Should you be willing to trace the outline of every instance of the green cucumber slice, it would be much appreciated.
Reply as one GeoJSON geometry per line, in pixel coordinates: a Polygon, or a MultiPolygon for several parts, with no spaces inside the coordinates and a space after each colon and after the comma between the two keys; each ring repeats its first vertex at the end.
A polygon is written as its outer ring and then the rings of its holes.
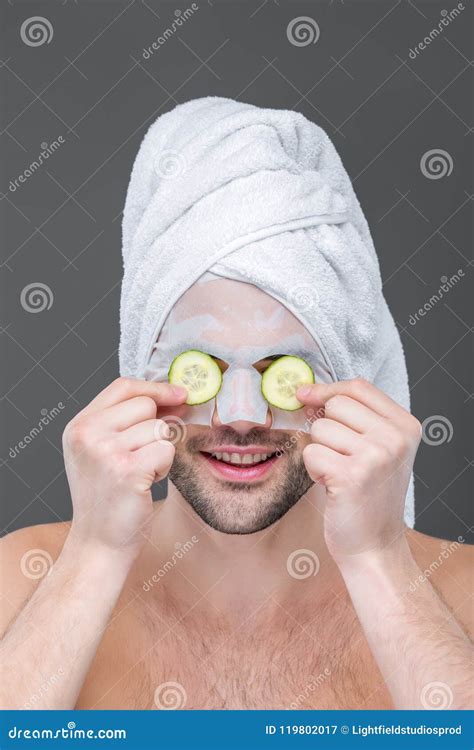
{"type": "Polygon", "coordinates": [[[171,364],[168,374],[168,380],[170,384],[184,386],[189,393],[185,404],[194,405],[205,403],[215,397],[222,385],[222,373],[216,361],[209,355],[198,350],[188,350],[176,356],[171,364]]]}
{"type": "Polygon", "coordinates": [[[263,372],[261,386],[262,394],[269,404],[281,409],[291,411],[297,410],[303,406],[296,396],[296,390],[301,385],[315,383],[314,374],[310,366],[301,358],[289,355],[285,355],[277,359],[263,372]]]}

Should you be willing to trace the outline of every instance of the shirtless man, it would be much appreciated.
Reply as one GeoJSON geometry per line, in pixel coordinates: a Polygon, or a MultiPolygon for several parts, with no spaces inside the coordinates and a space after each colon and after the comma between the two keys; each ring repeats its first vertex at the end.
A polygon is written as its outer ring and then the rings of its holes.
{"type": "Polygon", "coordinates": [[[121,372],[130,376],[113,382],[70,422],[64,433],[64,456],[73,505],[73,521],[19,530],[3,539],[2,663],[9,678],[0,682],[2,707],[105,709],[178,708],[466,708],[470,697],[469,548],[427,537],[404,527],[405,502],[412,517],[411,472],[421,432],[419,422],[399,404],[409,405],[405,363],[398,333],[386,305],[375,252],[366,221],[338,156],[325,132],[296,112],[264,109],[228,99],[213,97],[182,103],[150,125],[133,166],[123,218],[124,277],[121,306],[121,372]],[[298,392],[302,413],[315,416],[302,430],[263,400],[259,378],[275,356],[288,354],[296,339],[318,383],[298,392]],[[173,346],[212,354],[223,371],[221,392],[202,406],[184,406],[188,393],[165,382],[173,346]],[[152,503],[151,484],[169,475],[166,501],[152,503]],[[172,417],[183,417],[183,429],[165,434],[172,417]],[[207,272],[220,278],[202,283],[207,272]],[[248,406],[260,398],[257,414],[248,406]],[[352,376],[362,372],[370,383],[352,376]]]}
{"type": "MultiPolygon", "coordinates": [[[[270,412],[264,426],[241,420],[222,426],[215,411],[211,427],[189,425],[177,443],[165,439],[163,416],[179,412],[187,393],[166,383],[120,378],[106,388],[68,424],[64,434],[64,453],[74,510],[73,522],[28,527],[8,535],[2,542],[2,664],[8,678],[1,681],[2,708],[71,709],[152,709],[157,708],[244,709],[316,708],[321,709],[468,708],[471,687],[469,625],[469,547],[443,542],[406,528],[402,519],[406,490],[421,433],[419,422],[376,387],[361,379],[316,385],[298,391],[300,401],[317,412],[310,434],[271,429],[270,412]],[[272,454],[283,444],[287,445],[255,473],[245,464],[221,467],[211,453],[272,454]],[[43,578],[24,573],[30,551],[55,562],[43,578]],[[168,499],[153,504],[150,487],[170,472],[168,499]]],[[[257,330],[253,316],[263,293],[251,286],[225,280],[228,316],[222,315],[223,337],[231,347],[257,330]]],[[[212,308],[214,297],[196,286],[191,303],[212,308]]],[[[285,310],[279,325],[304,326],[285,310]]],[[[277,325],[272,334],[277,342],[283,335],[277,325]]],[[[255,365],[261,372],[269,363],[263,360],[255,365]]]]}

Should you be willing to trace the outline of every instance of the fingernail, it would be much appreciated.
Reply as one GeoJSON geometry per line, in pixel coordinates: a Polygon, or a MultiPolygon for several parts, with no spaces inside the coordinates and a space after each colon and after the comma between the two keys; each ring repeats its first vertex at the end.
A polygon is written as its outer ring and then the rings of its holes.
{"type": "Polygon", "coordinates": [[[171,433],[170,428],[166,421],[164,421],[158,420],[157,424],[158,430],[158,434],[161,439],[165,439],[165,440],[170,437],[171,433]]]}
{"type": "Polygon", "coordinates": [[[297,396],[300,396],[305,397],[310,395],[311,393],[312,388],[311,386],[303,385],[305,386],[300,386],[297,390],[297,396]]]}
{"type": "Polygon", "coordinates": [[[187,392],[185,388],[181,386],[172,386],[172,390],[175,396],[181,397],[187,395],[187,392]]]}

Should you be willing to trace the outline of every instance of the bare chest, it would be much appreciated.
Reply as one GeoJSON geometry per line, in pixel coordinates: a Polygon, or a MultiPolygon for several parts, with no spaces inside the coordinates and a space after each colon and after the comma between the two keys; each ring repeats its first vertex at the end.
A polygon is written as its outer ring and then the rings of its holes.
{"type": "Polygon", "coordinates": [[[203,623],[163,617],[159,620],[147,621],[141,616],[119,621],[110,627],[104,638],[79,698],[77,708],[88,709],[321,709],[391,708],[390,698],[355,617],[349,610],[328,620],[330,613],[308,622],[305,617],[290,616],[264,627],[248,622],[234,628],[205,628],[203,623]]]}

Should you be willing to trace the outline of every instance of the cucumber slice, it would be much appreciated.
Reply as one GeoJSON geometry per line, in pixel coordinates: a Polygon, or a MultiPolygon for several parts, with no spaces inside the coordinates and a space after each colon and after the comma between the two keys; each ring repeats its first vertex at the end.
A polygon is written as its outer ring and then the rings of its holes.
{"type": "Polygon", "coordinates": [[[303,406],[296,396],[296,391],[299,386],[305,384],[313,384],[315,380],[312,368],[302,359],[296,356],[286,355],[275,360],[263,373],[261,385],[262,394],[269,404],[281,409],[291,411],[297,410],[303,406]]]}
{"type": "Polygon", "coordinates": [[[198,350],[187,350],[176,357],[171,364],[168,374],[168,380],[170,384],[184,386],[188,392],[188,397],[185,403],[189,405],[195,405],[205,403],[216,396],[222,384],[222,373],[216,361],[209,355],[198,350]]]}

